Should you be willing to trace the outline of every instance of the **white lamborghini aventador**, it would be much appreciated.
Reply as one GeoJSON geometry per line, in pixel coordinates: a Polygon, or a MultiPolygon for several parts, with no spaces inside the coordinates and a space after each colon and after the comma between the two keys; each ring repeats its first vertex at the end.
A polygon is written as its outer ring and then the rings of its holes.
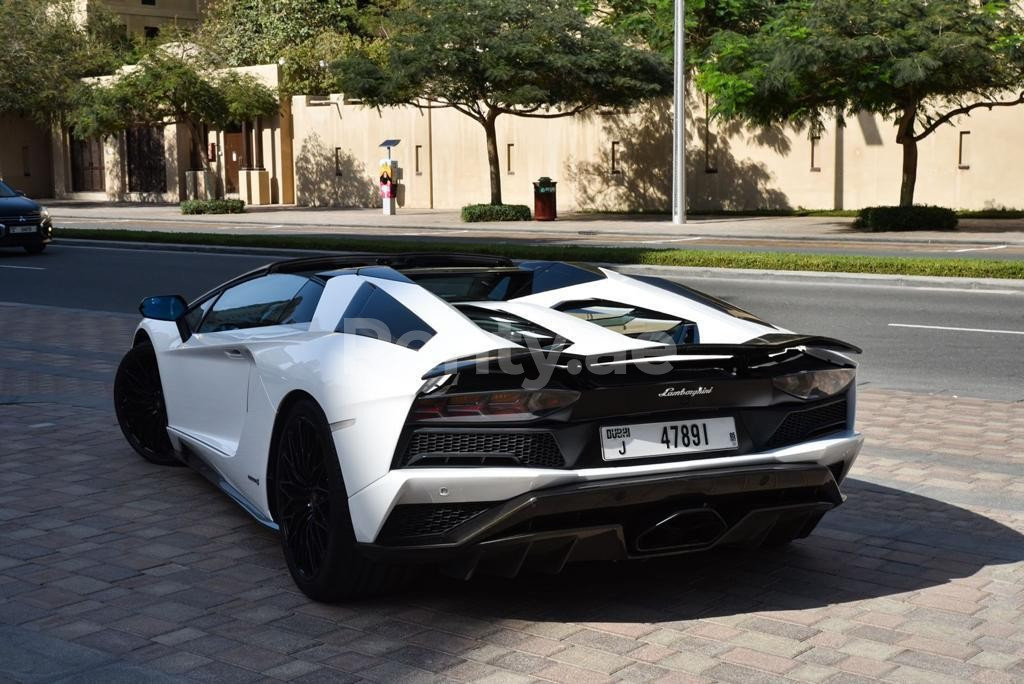
{"type": "Polygon", "coordinates": [[[465,578],[480,570],[513,575],[522,570],[558,572],[568,561],[651,557],[731,545],[778,545],[809,534],[824,514],[844,500],[838,488],[860,450],[862,438],[854,429],[855,364],[842,353],[860,350],[834,339],[789,333],[721,301],[674,282],[583,265],[466,255],[398,254],[319,257],[278,262],[240,276],[188,304],[179,296],[148,297],[139,307],[144,317],[117,372],[114,394],[118,420],[129,443],[151,463],[193,465],[260,522],[279,531],[287,564],[298,587],[315,600],[335,600],[381,590],[409,565],[428,562],[465,578]]]}

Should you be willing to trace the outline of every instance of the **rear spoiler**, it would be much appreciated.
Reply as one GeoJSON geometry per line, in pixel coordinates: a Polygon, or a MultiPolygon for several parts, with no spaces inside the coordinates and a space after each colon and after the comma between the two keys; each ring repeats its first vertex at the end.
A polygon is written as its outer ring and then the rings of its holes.
{"type": "MultiPolygon", "coordinates": [[[[712,344],[668,345],[624,352],[614,361],[642,361],[670,356],[723,356],[744,358],[761,357],[800,347],[822,349],[857,354],[862,353],[862,348],[830,337],[784,333],[771,333],[739,344],[712,344]]],[[[541,353],[525,348],[503,348],[481,354],[455,358],[439,364],[422,376],[424,380],[439,377],[482,365],[491,368],[501,360],[514,362],[531,357],[536,363],[552,366],[567,366],[573,359],[585,364],[587,356],[554,351],[541,353]]],[[[595,357],[610,356],[616,353],[610,352],[595,357]]]]}

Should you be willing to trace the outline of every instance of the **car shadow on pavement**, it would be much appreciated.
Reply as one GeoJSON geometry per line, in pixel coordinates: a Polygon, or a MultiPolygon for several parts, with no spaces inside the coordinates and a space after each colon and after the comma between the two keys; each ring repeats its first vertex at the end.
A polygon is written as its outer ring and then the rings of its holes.
{"type": "Polygon", "coordinates": [[[824,608],[834,604],[914,592],[973,575],[987,566],[1024,561],[1024,534],[979,514],[935,499],[863,481],[847,480],[844,487],[849,499],[843,506],[828,515],[811,536],[780,549],[734,550],[685,555],[640,562],[574,564],[557,576],[521,576],[515,579],[477,578],[467,583],[445,579],[426,588],[416,588],[416,601],[438,609],[467,612],[483,619],[511,618],[534,621],[613,622],[672,622],[756,612],[824,608]]]}

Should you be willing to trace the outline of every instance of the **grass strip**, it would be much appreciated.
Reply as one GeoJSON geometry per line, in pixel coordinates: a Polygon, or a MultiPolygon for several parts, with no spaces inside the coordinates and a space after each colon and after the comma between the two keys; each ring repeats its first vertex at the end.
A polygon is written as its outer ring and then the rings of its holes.
{"type": "Polygon", "coordinates": [[[955,277],[1024,279],[1024,261],[1007,261],[954,258],[912,258],[764,252],[747,252],[575,245],[571,246],[529,245],[506,243],[465,243],[436,240],[397,240],[298,235],[223,234],[102,229],[57,229],[57,238],[127,241],[170,244],[215,245],[219,246],[368,252],[464,252],[499,255],[519,259],[533,259],[713,268],[832,272],[955,277]]]}

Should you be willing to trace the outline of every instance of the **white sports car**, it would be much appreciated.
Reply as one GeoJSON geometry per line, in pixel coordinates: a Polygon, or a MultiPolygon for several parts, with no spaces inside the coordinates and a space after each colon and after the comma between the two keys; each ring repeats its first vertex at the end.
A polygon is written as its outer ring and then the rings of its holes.
{"type": "Polygon", "coordinates": [[[789,333],[721,301],[671,281],[583,265],[468,255],[403,254],[316,257],[274,263],[236,278],[188,304],[179,296],[149,297],[139,306],[144,317],[117,372],[114,393],[118,420],[129,443],[150,462],[193,465],[264,525],[279,530],[287,565],[298,587],[313,599],[332,601],[382,590],[409,566],[428,562],[464,578],[478,572],[559,571],[569,560],[647,558],[728,545],[778,545],[809,534],[824,514],[844,500],[838,488],[863,444],[854,427],[855,363],[841,353],[860,350],[835,339],[789,333]]]}

